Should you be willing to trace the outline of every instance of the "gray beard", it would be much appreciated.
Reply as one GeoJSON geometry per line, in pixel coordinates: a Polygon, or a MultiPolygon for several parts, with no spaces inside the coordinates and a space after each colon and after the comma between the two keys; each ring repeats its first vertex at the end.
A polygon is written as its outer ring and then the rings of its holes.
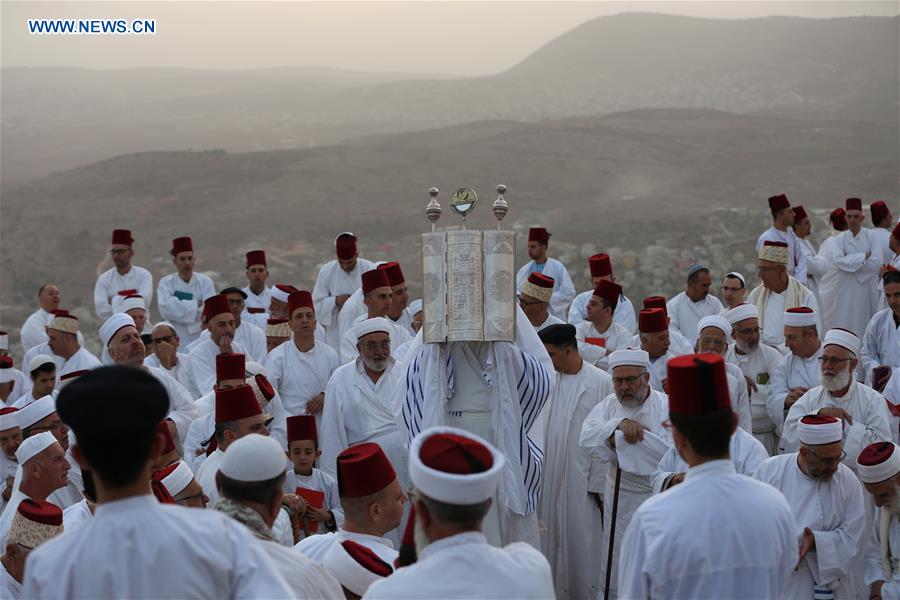
{"type": "Polygon", "coordinates": [[[735,340],[735,344],[737,348],[741,353],[745,354],[749,354],[754,352],[758,347],[758,343],[756,344],[750,345],[740,340],[735,340]]]}
{"type": "Polygon", "coordinates": [[[371,360],[365,357],[361,356],[360,357],[364,365],[364,366],[373,371],[378,372],[383,372],[386,368],[388,364],[388,360],[378,361],[371,360]]]}
{"type": "Polygon", "coordinates": [[[820,372],[820,383],[824,389],[830,392],[838,391],[846,387],[850,382],[851,377],[848,369],[847,371],[843,371],[832,377],[827,377],[820,372]]]}

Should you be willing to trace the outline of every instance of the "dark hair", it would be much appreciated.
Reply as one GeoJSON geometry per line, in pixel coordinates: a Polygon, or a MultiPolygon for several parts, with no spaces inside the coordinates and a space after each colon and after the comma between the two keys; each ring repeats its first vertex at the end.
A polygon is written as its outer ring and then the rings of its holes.
{"type": "Polygon", "coordinates": [[[77,436],[77,443],[91,469],[104,484],[114,487],[123,487],[135,482],[146,465],[156,436],[157,428],[140,431],[120,432],[114,430],[101,433],[82,433],[77,436]]]}
{"type": "Polygon", "coordinates": [[[92,473],[88,470],[82,470],[83,492],[86,498],[95,503],[97,499],[95,486],[92,473]]]}
{"type": "Polygon", "coordinates": [[[283,472],[274,478],[263,481],[241,481],[230,478],[219,471],[216,476],[217,487],[222,496],[240,502],[269,503],[282,488],[286,476],[283,472]]]}
{"type": "Polygon", "coordinates": [[[421,500],[427,508],[430,515],[438,521],[455,525],[460,528],[475,529],[479,528],[490,507],[490,500],[470,505],[460,505],[450,504],[432,499],[417,492],[417,498],[421,500]]]}
{"type": "Polygon", "coordinates": [[[886,271],[882,277],[884,285],[896,283],[900,283],[900,271],[886,271]]]}
{"type": "Polygon", "coordinates": [[[738,281],[742,289],[746,287],[744,283],[741,279],[736,276],[732,274],[728,274],[723,278],[726,279],[734,279],[738,281]]]}
{"type": "Polygon", "coordinates": [[[567,339],[551,342],[544,342],[545,344],[554,346],[561,349],[566,348],[571,348],[577,351],[577,339],[567,339]]]}
{"type": "Polygon", "coordinates": [[[734,425],[733,411],[730,407],[702,415],[686,415],[674,413],[670,413],[669,418],[672,424],[690,443],[694,451],[699,455],[705,457],[718,457],[728,453],[734,425]]]}
{"type": "Polygon", "coordinates": [[[236,427],[236,422],[232,421],[228,421],[230,422],[216,423],[214,429],[214,435],[216,440],[218,444],[224,443],[224,432],[227,430],[234,431],[236,427]]]}
{"type": "Polygon", "coordinates": [[[618,302],[618,300],[614,301],[616,302],[611,302],[606,298],[601,297],[600,299],[604,308],[609,308],[614,312],[617,306],[618,302]]]}
{"type": "Polygon", "coordinates": [[[33,381],[40,373],[52,373],[56,371],[56,366],[54,362],[49,362],[41,365],[35,369],[30,372],[30,376],[33,381]]]}

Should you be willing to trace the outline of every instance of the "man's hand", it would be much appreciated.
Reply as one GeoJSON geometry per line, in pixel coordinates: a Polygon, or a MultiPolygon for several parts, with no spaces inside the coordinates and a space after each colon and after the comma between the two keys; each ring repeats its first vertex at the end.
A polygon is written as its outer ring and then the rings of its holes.
{"type": "Polygon", "coordinates": [[[804,530],[800,543],[799,554],[799,560],[803,560],[807,553],[815,548],[815,539],[810,528],[806,527],[804,530]]]}
{"type": "Polygon", "coordinates": [[[338,308],[338,309],[342,308],[345,303],[348,299],[350,295],[348,294],[340,294],[342,295],[337,295],[335,298],[335,303],[338,308]]]}
{"type": "Polygon", "coordinates": [[[748,390],[748,395],[752,395],[754,393],[758,391],[758,389],[756,385],[752,380],[752,379],[745,375],[745,379],[747,384],[748,390]]]}
{"type": "Polygon", "coordinates": [[[232,346],[232,340],[230,337],[223,335],[220,339],[218,344],[220,353],[224,353],[229,354],[233,353],[232,346]]]}
{"type": "Polygon", "coordinates": [[[822,416],[831,416],[839,418],[843,420],[847,423],[851,425],[853,424],[853,419],[851,415],[844,410],[840,408],[834,407],[827,407],[820,409],[817,413],[817,415],[822,416]]]}
{"type": "Polygon", "coordinates": [[[882,600],[881,590],[885,582],[883,581],[877,581],[872,583],[870,587],[869,600],[882,600]]]}
{"type": "Polygon", "coordinates": [[[676,473],[666,482],[665,489],[669,489],[674,486],[683,483],[685,475],[685,473],[676,473]]]}
{"type": "Polygon", "coordinates": [[[622,431],[626,442],[630,444],[634,444],[643,440],[646,427],[635,421],[628,419],[623,419],[618,425],[617,429],[622,431]]]}
{"type": "Polygon", "coordinates": [[[307,519],[313,521],[325,524],[328,527],[333,519],[331,512],[326,509],[309,506],[307,508],[307,519]]]}
{"type": "Polygon", "coordinates": [[[3,492],[2,495],[4,501],[8,502],[11,496],[12,490],[14,483],[14,478],[9,476],[6,480],[6,488],[3,492]]]}
{"type": "Polygon", "coordinates": [[[791,387],[784,401],[784,406],[785,410],[789,409],[794,403],[808,391],[808,388],[802,387],[791,387]]]}
{"type": "Polygon", "coordinates": [[[170,370],[175,366],[177,358],[177,354],[174,346],[170,343],[161,341],[155,344],[155,353],[160,363],[165,369],[170,370]]]}
{"type": "Polygon", "coordinates": [[[322,392],[312,398],[307,402],[306,409],[306,414],[311,415],[321,413],[324,403],[324,392],[322,392]]]}

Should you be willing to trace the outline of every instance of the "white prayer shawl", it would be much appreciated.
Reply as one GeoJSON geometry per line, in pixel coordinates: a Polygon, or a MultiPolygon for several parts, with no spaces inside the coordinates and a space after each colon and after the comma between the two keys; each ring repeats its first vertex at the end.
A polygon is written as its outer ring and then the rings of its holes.
{"type": "Polygon", "coordinates": [[[515,543],[499,548],[490,545],[481,532],[466,532],[432,542],[419,552],[416,563],[372,584],[363,598],[376,600],[423,599],[448,600],[452,599],[467,600],[471,598],[488,599],[545,599],[555,597],[550,567],[543,555],[528,544],[515,543]]]}
{"type": "MultiPolygon", "coordinates": [[[[669,337],[670,343],[668,353],[673,357],[694,353],[694,346],[691,341],[686,338],[677,330],[669,328],[669,337]]],[[[640,334],[636,334],[632,338],[628,347],[637,349],[641,347],[640,334]]]]}
{"type": "Polygon", "coordinates": [[[326,400],[319,433],[320,446],[322,453],[319,463],[321,469],[336,478],[336,460],[339,453],[351,446],[366,442],[374,442],[380,446],[390,461],[404,490],[408,481],[408,451],[404,445],[395,415],[389,405],[392,391],[402,377],[393,360],[374,384],[359,359],[335,369],[325,389],[326,400]]]}
{"type": "MultiPolygon", "coordinates": [[[[548,257],[542,268],[539,272],[554,279],[554,285],[550,303],[550,313],[561,319],[565,319],[567,315],[567,310],[576,294],[574,286],[565,265],[557,259],[548,257]]],[[[517,274],[516,283],[516,293],[520,294],[524,284],[532,272],[538,272],[537,265],[533,259],[520,268],[517,274]]]]}
{"type": "MultiPolygon", "coordinates": [[[[344,513],[340,501],[339,492],[336,479],[318,468],[314,468],[309,476],[297,474],[291,466],[287,471],[284,486],[284,492],[294,494],[299,487],[320,491],[324,493],[323,508],[332,512],[335,520],[335,527],[341,528],[344,522],[344,513]]],[[[327,533],[329,529],[322,523],[318,523],[318,527],[308,532],[312,535],[327,533]]]]}
{"type": "MultiPolygon", "coordinates": [[[[27,365],[32,358],[40,354],[44,354],[51,357],[56,365],[56,384],[58,387],[60,377],[62,374],[80,370],[91,370],[102,366],[99,359],[82,346],[68,360],[58,355],[54,354],[46,342],[36,346],[26,353],[22,363],[27,365]]],[[[29,384],[28,389],[32,387],[29,384]]]]}
{"type": "Polygon", "coordinates": [[[790,353],[782,357],[775,369],[771,374],[769,386],[769,395],[767,401],[767,413],[775,425],[777,434],[781,438],[786,411],[783,405],[791,387],[800,387],[811,389],[819,385],[820,366],[819,359],[825,347],[820,346],[810,358],[803,358],[790,353]]]}
{"type": "Polygon", "coordinates": [[[344,307],[338,307],[335,302],[337,296],[346,294],[351,295],[361,287],[361,278],[362,274],[374,268],[374,264],[366,259],[357,258],[356,264],[352,270],[344,271],[338,260],[332,260],[324,264],[319,271],[312,293],[317,320],[324,326],[326,333],[326,341],[332,348],[339,348],[342,334],[337,320],[344,307]]]}
{"type": "Polygon", "coordinates": [[[184,282],[177,272],[165,276],[161,278],[157,287],[157,299],[158,309],[162,319],[172,324],[180,340],[181,344],[186,346],[199,336],[201,329],[200,319],[204,302],[208,298],[216,294],[215,286],[209,277],[200,273],[193,273],[189,282],[184,282]],[[191,295],[189,299],[181,299],[176,295],[176,291],[180,295],[191,295]]]}
{"type": "Polygon", "coordinates": [[[592,598],[597,596],[599,585],[597,574],[601,572],[605,554],[601,542],[603,525],[600,510],[588,492],[600,492],[607,465],[591,458],[590,452],[579,445],[579,430],[589,412],[614,391],[610,376],[584,361],[578,374],[569,375],[557,372],[555,388],[547,404],[545,427],[545,467],[538,513],[544,527],[542,534],[542,552],[547,556],[553,571],[557,597],[592,598]],[[599,485],[590,486],[599,480],[599,485]]]}
{"type": "MultiPolygon", "coordinates": [[[[344,334],[340,347],[340,358],[341,364],[346,364],[355,360],[359,355],[356,345],[358,340],[353,326],[362,321],[368,319],[368,312],[356,318],[351,327],[344,334]]],[[[384,317],[390,330],[389,335],[391,344],[391,348],[398,347],[409,341],[412,337],[407,328],[386,317],[384,317]]]]}
{"type": "Polygon", "coordinates": [[[339,312],[338,319],[338,339],[332,347],[339,352],[341,341],[360,315],[366,315],[368,311],[363,298],[361,287],[358,287],[347,300],[339,312]]]}
{"type": "Polygon", "coordinates": [[[900,328],[895,323],[892,310],[888,308],[877,312],[868,323],[862,341],[861,355],[860,359],[865,372],[865,381],[872,383],[873,369],[881,365],[893,367],[900,367],[900,328]]]}
{"type": "MultiPolygon", "coordinates": [[[[626,329],[633,334],[637,331],[637,326],[636,315],[633,304],[624,294],[620,294],[620,296],[613,314],[613,321],[621,325],[626,329]]],[[[570,306],[568,313],[568,322],[573,325],[587,320],[586,308],[589,301],[595,290],[588,290],[577,295],[570,306]]]]}
{"type": "Polygon", "coordinates": [[[759,313],[759,324],[761,331],[761,342],[777,348],[784,344],[784,330],[783,321],[784,313],[788,308],[805,307],[811,308],[816,312],[817,330],[821,332],[822,328],[818,303],[813,292],[792,276],[789,276],[787,289],[780,293],[774,292],[760,285],[753,289],[748,298],[747,302],[756,306],[759,313]]]}
{"type": "MultiPolygon", "coordinates": [[[[508,458],[498,489],[499,506],[517,515],[530,515],[536,509],[540,488],[543,452],[528,434],[543,408],[555,383],[555,372],[545,348],[521,309],[516,307],[516,343],[498,342],[490,343],[490,349],[483,373],[475,373],[490,386],[490,422],[491,442],[508,458]]],[[[463,418],[465,413],[450,413],[448,406],[455,398],[454,364],[449,344],[423,344],[421,330],[408,352],[401,374],[402,384],[394,389],[394,405],[400,413],[402,433],[406,447],[417,434],[432,426],[447,425],[449,421],[463,418]]]]}
{"type": "MultiPolygon", "coordinates": [[[[618,463],[617,448],[612,447],[609,440],[624,419],[628,419],[639,423],[661,438],[668,444],[672,443],[667,430],[663,424],[668,418],[668,396],[652,390],[643,404],[637,407],[625,406],[619,402],[615,394],[611,394],[602,402],[594,407],[584,421],[580,436],[580,446],[590,451],[591,457],[607,465],[604,494],[603,540],[601,552],[603,558],[599,582],[605,582],[609,535],[612,525],[611,519],[618,463]]],[[[629,472],[622,469],[616,522],[615,526],[617,534],[613,551],[612,576],[610,580],[610,597],[616,596],[618,563],[621,546],[622,534],[628,526],[634,513],[644,500],[651,496],[652,490],[649,476],[629,472]]],[[[660,454],[656,459],[657,464],[664,454],[660,454]]],[[[646,443],[640,440],[638,444],[646,443]]]]}
{"type": "Polygon", "coordinates": [[[842,398],[835,398],[821,386],[814,387],[795,402],[785,419],[783,431],[783,444],[786,452],[796,451],[799,446],[797,426],[800,419],[807,414],[813,414],[826,407],[838,407],[846,411],[853,419],[853,424],[844,420],[844,450],[847,456],[842,463],[855,471],[856,459],[863,448],[872,443],[892,439],[889,423],[889,414],[883,396],[866,385],[851,380],[850,389],[842,398]]]}
{"type": "Polygon", "coordinates": [[[82,499],[81,501],[63,510],[63,519],[64,533],[70,533],[76,530],[76,527],[93,519],[93,515],[90,510],[87,499],[82,499]]]}
{"type": "Polygon", "coordinates": [[[803,283],[805,280],[805,265],[802,261],[803,259],[802,254],[797,251],[797,237],[792,229],[787,229],[783,232],[772,226],[758,237],[755,250],[757,254],[765,241],[773,241],[786,243],[788,246],[788,260],[787,269],[789,274],[794,275],[803,283]]]}
{"type": "Polygon", "coordinates": [[[535,326],[535,330],[538,332],[551,325],[558,324],[564,324],[564,321],[555,317],[548,312],[547,318],[539,325],[535,326]]]}
{"type": "Polygon", "coordinates": [[[782,358],[781,353],[766,344],[760,343],[754,351],[748,354],[737,354],[734,344],[727,350],[725,356],[726,361],[739,367],[742,373],[756,385],[756,391],[750,392],[750,405],[752,420],[752,432],[765,446],[770,455],[775,453],[778,447],[778,440],[776,426],[768,413],[769,382],[782,358]]]}
{"type": "Polygon", "coordinates": [[[307,598],[311,599],[322,598],[339,599],[344,597],[341,585],[320,562],[315,561],[280,544],[264,539],[257,539],[258,543],[275,569],[281,574],[295,598],[307,598]]]}
{"type": "Polygon", "coordinates": [[[170,405],[167,417],[175,423],[178,436],[181,441],[185,439],[191,422],[200,416],[189,391],[169,374],[166,370],[160,367],[146,367],[147,371],[157,379],[166,389],[169,399],[170,405]]]}
{"type": "Polygon", "coordinates": [[[692,301],[685,292],[681,292],[667,302],[667,310],[670,321],[670,327],[678,331],[690,341],[691,347],[696,343],[698,323],[704,316],[717,315],[723,311],[724,307],[719,299],[711,294],[696,303],[692,301]]]}
{"type": "Polygon", "coordinates": [[[96,282],[94,290],[94,303],[97,316],[102,320],[109,318],[116,310],[122,299],[117,293],[124,290],[137,290],[137,295],[143,296],[145,305],[149,309],[153,295],[153,278],[149,271],[139,266],[132,266],[129,272],[124,275],[120,275],[115,267],[111,268],[100,275],[96,282]]]}
{"type": "Polygon", "coordinates": [[[839,271],[835,264],[835,254],[837,250],[837,242],[840,232],[832,232],[831,236],[823,241],[819,248],[815,265],[821,265],[822,273],[818,280],[820,306],[822,314],[821,318],[824,332],[833,328],[835,321],[836,297],[840,290],[840,278],[839,271]]]}
{"type": "Polygon", "coordinates": [[[293,598],[291,590],[247,528],[217,511],[206,511],[159,503],[150,494],[97,505],[95,519],[78,528],[78,535],[62,535],[42,545],[29,556],[23,596],[31,598],[118,598],[126,591],[131,597],[164,598],[204,597],[209,598],[293,598]]]}
{"type": "Polygon", "coordinates": [[[11,600],[19,600],[22,596],[22,584],[14,579],[7,570],[6,567],[0,564],[0,598],[11,600]]]}
{"type": "Polygon", "coordinates": [[[187,389],[190,394],[192,399],[196,400],[200,396],[199,392],[196,388],[190,374],[189,361],[188,355],[178,352],[176,356],[176,362],[172,369],[167,369],[163,367],[155,353],[150,355],[145,358],[144,363],[144,367],[156,367],[162,369],[187,389]]]}
{"type": "Polygon", "coordinates": [[[755,474],[755,478],[773,486],[785,496],[794,514],[797,540],[801,538],[805,528],[811,529],[815,542],[815,548],[807,553],[797,569],[791,573],[782,596],[786,599],[813,598],[817,589],[831,591],[837,600],[855,598],[861,584],[857,558],[864,552],[864,532],[868,533],[862,486],[853,472],[841,463],[830,481],[825,482],[810,478],[799,469],[797,452],[768,458],[755,474]]]}
{"type": "Polygon", "coordinates": [[[608,370],[608,355],[617,350],[630,347],[632,336],[630,332],[616,322],[611,322],[607,330],[601,333],[591,321],[583,321],[575,325],[576,331],[576,339],[579,353],[584,360],[601,369],[608,370]],[[600,338],[604,340],[605,346],[600,346],[586,342],[586,338],[600,338]]]}
{"type": "MultiPolygon", "coordinates": [[[[271,352],[266,359],[265,364],[268,379],[274,388],[278,391],[287,415],[292,416],[306,414],[306,405],[311,399],[324,391],[332,374],[340,365],[337,354],[330,346],[316,342],[308,352],[301,352],[291,338],[271,352]]],[[[317,427],[322,419],[317,416],[317,427]]]]}
{"type": "MultiPolygon", "coordinates": [[[[738,427],[732,435],[729,446],[730,460],[736,473],[749,476],[753,475],[759,467],[769,456],[764,446],[750,433],[738,427]]],[[[651,476],[651,484],[654,495],[662,492],[665,485],[672,475],[688,472],[689,466],[681,457],[675,448],[671,447],[659,462],[657,469],[651,476]]]]}
{"type": "MultiPolygon", "coordinates": [[[[216,380],[216,357],[220,352],[220,347],[209,337],[198,342],[188,355],[189,371],[196,391],[200,394],[205,394],[212,390],[216,380]]],[[[231,340],[232,353],[241,353],[247,355],[246,349],[235,340],[231,340]]]]}
{"type": "Polygon", "coordinates": [[[649,499],[637,510],[623,538],[619,576],[619,597],[626,598],[780,598],[787,580],[799,557],[795,523],[790,507],[782,494],[770,486],[735,473],[730,460],[714,460],[689,469],[683,483],[649,499]],[[704,527],[703,522],[716,525],[704,527]]]}
{"type": "Polygon", "coordinates": [[[250,322],[265,331],[269,316],[269,309],[271,302],[271,293],[269,288],[264,286],[259,296],[255,293],[247,286],[241,290],[248,296],[245,300],[245,307],[241,314],[241,318],[242,322],[250,322]],[[249,309],[255,309],[251,314],[249,309]]]}
{"type": "Polygon", "coordinates": [[[882,262],[881,250],[870,230],[863,228],[856,237],[849,229],[836,237],[833,261],[838,270],[838,290],[834,297],[835,308],[833,316],[834,321],[829,328],[838,327],[848,329],[859,336],[863,335],[869,321],[880,305],[877,295],[877,281],[882,262]]]}
{"type": "Polygon", "coordinates": [[[315,561],[321,563],[332,545],[347,540],[351,540],[360,544],[371,550],[385,562],[392,566],[398,555],[391,540],[387,538],[360,533],[350,532],[340,527],[336,532],[312,535],[303,539],[294,546],[293,551],[302,554],[315,561]]]}
{"type": "Polygon", "coordinates": [[[866,546],[864,583],[867,589],[875,581],[884,581],[881,591],[882,600],[900,600],[900,521],[897,516],[882,508],[876,508],[871,536],[866,546]]]}

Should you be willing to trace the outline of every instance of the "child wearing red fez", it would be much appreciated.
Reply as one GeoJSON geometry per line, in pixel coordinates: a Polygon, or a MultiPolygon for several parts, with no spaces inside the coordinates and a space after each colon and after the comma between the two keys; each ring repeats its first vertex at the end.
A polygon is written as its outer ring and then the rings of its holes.
{"type": "Polygon", "coordinates": [[[300,515],[303,537],[310,535],[335,531],[343,522],[344,517],[339,495],[337,483],[334,477],[314,466],[321,453],[318,444],[316,423],[314,415],[299,415],[287,417],[288,454],[293,466],[285,477],[284,492],[296,494],[304,502],[304,512],[300,515]]]}

